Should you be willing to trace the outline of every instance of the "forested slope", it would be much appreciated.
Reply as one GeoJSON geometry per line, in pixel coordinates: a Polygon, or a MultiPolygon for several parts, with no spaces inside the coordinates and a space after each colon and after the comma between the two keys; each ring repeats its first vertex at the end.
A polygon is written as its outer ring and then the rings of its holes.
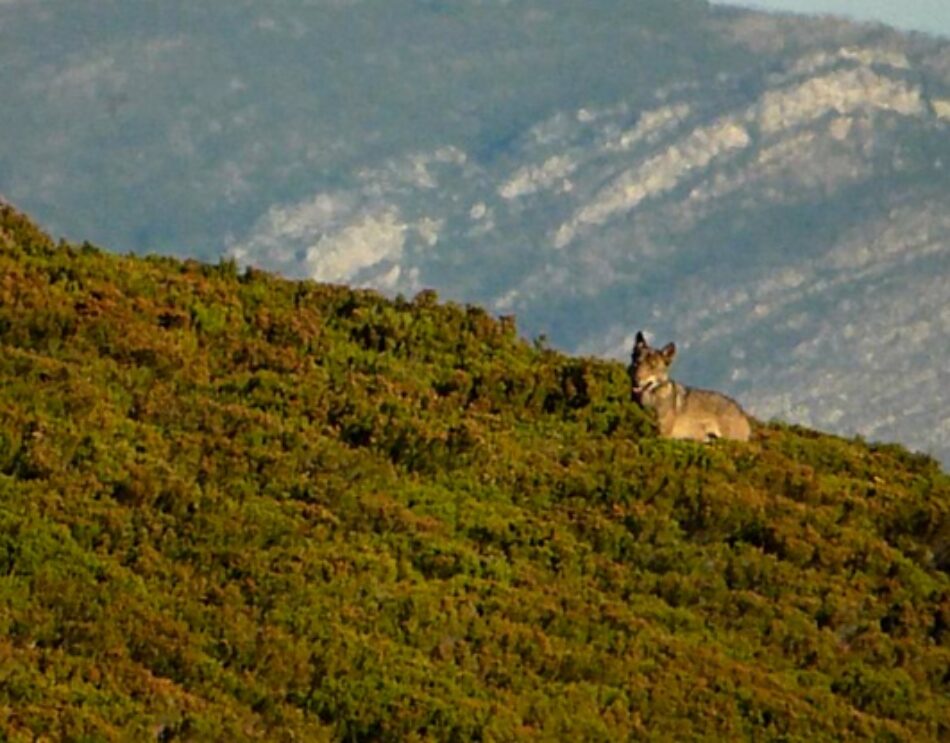
{"type": "Polygon", "coordinates": [[[700,445],[656,439],[651,420],[630,402],[625,371],[620,364],[568,357],[518,338],[514,325],[475,308],[439,304],[431,293],[392,302],[372,293],[163,258],[116,257],[87,246],[55,245],[25,218],[5,206],[0,213],[0,740],[240,740],[513,739],[605,740],[694,738],[938,740],[950,736],[950,482],[933,461],[895,446],[850,441],[779,425],[764,425],[753,443],[700,445]]]}

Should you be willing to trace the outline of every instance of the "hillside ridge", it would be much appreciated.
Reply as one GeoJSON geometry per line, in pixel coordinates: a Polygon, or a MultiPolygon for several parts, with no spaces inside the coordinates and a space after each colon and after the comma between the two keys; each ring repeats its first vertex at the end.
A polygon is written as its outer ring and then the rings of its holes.
{"type": "Polygon", "coordinates": [[[0,738],[7,740],[368,740],[619,739],[941,740],[950,734],[950,480],[934,460],[898,446],[843,439],[780,423],[762,424],[757,441],[708,446],[658,439],[651,419],[632,403],[623,364],[565,355],[519,338],[513,318],[495,318],[478,307],[439,302],[434,291],[390,300],[372,291],[280,278],[232,263],[112,255],[92,245],[56,244],[23,215],[0,204],[0,738]]]}
{"type": "Polygon", "coordinates": [[[48,0],[40,4],[0,2],[0,101],[0,191],[58,233],[142,253],[163,252],[215,262],[221,254],[284,276],[369,286],[395,296],[434,286],[442,297],[517,316],[523,330],[574,354],[624,358],[633,340],[627,318],[641,318],[645,330],[690,344],[679,373],[696,383],[740,398],[753,413],[847,436],[896,441],[950,462],[950,228],[950,40],[828,17],[766,13],[696,0],[605,0],[586,7],[570,0],[327,2],[262,1],[251,14],[235,12],[233,2],[210,0],[171,17],[141,5],[48,0]]]}

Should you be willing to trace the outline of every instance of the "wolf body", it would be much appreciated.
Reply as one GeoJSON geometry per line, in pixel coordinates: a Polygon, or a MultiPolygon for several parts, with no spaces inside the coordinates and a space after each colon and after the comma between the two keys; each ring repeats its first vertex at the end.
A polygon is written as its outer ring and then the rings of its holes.
{"type": "Polygon", "coordinates": [[[629,369],[634,397],[644,408],[655,411],[660,435],[668,438],[704,441],[720,438],[748,441],[752,432],[749,419],[737,402],[718,392],[691,388],[669,379],[669,369],[677,350],[672,342],[661,349],[655,349],[649,346],[642,334],[637,333],[629,369]]]}

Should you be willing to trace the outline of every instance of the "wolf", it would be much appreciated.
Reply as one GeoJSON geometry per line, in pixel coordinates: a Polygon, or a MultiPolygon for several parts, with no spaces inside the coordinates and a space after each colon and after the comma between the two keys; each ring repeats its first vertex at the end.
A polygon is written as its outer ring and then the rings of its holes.
{"type": "Polygon", "coordinates": [[[748,442],[751,434],[750,419],[737,402],[717,392],[690,388],[669,379],[668,372],[676,352],[675,343],[669,343],[661,349],[650,348],[642,333],[638,332],[636,337],[628,370],[631,380],[633,397],[643,407],[656,413],[660,436],[668,438],[707,441],[722,438],[748,442]]]}

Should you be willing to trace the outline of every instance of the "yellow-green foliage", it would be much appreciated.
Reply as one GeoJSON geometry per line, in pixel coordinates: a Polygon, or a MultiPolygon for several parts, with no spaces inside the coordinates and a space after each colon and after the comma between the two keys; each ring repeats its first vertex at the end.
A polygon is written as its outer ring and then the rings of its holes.
{"type": "Polygon", "coordinates": [[[366,292],[163,258],[114,257],[89,246],[54,245],[25,219],[6,207],[0,215],[0,740],[512,740],[737,739],[810,741],[845,737],[916,741],[950,739],[950,521],[950,483],[933,461],[893,446],[868,445],[778,425],[763,426],[752,444],[702,445],[656,439],[651,421],[630,400],[622,365],[567,357],[519,340],[510,321],[496,320],[478,308],[439,304],[432,292],[394,302],[366,292]]]}

